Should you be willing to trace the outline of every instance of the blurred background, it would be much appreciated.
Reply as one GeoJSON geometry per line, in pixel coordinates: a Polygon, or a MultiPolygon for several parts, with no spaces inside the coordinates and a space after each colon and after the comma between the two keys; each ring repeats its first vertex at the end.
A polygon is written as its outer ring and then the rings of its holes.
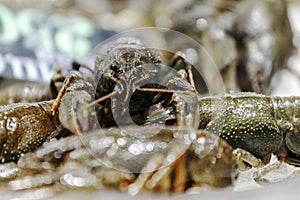
{"type": "MultiPolygon", "coordinates": [[[[247,91],[276,95],[300,94],[299,74],[299,58],[297,49],[300,45],[300,34],[299,15],[300,2],[296,0],[214,0],[160,1],[156,0],[150,1],[144,0],[140,1],[126,0],[89,0],[81,1],[59,0],[45,1],[41,2],[37,0],[17,1],[0,0],[0,76],[13,78],[48,82],[56,67],[69,67],[71,60],[84,58],[97,44],[118,32],[134,28],[149,26],[169,28],[188,35],[200,43],[207,51],[218,67],[228,92],[247,91]]],[[[207,60],[203,59],[203,66],[209,65],[207,60]]]]}

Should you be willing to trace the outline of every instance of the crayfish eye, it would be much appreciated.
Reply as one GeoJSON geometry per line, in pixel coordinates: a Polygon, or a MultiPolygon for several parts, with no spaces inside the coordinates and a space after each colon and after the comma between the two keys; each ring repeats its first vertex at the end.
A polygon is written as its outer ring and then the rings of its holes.
{"type": "Polygon", "coordinates": [[[120,66],[119,68],[119,66],[115,64],[111,64],[110,66],[110,70],[111,70],[115,73],[113,74],[123,75],[123,70],[122,70],[120,66]]]}
{"type": "Polygon", "coordinates": [[[287,132],[285,139],[285,143],[287,147],[291,152],[296,154],[299,155],[300,155],[300,133],[290,132],[291,131],[287,132]]]}
{"type": "Polygon", "coordinates": [[[116,71],[118,70],[118,66],[114,64],[111,64],[110,67],[111,70],[116,71]]]}

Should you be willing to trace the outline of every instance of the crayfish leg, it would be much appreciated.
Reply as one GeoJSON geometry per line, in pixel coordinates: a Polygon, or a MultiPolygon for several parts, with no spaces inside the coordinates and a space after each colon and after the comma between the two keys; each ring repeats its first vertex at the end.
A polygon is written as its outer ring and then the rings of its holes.
{"type": "Polygon", "coordinates": [[[246,170],[247,167],[245,163],[246,163],[252,167],[257,167],[262,165],[264,163],[259,159],[257,158],[249,152],[243,149],[238,148],[233,151],[233,155],[235,156],[236,162],[238,169],[242,170],[246,170]]]}
{"type": "Polygon", "coordinates": [[[164,156],[160,154],[156,154],[150,159],[146,165],[141,171],[135,182],[134,182],[128,186],[128,190],[129,194],[134,195],[135,195],[140,192],[143,188],[147,180],[149,180],[149,179],[153,173],[153,171],[157,170],[163,161],[164,157],[164,156]]]}
{"type": "Polygon", "coordinates": [[[77,77],[77,75],[75,74],[71,74],[67,76],[64,82],[64,84],[62,88],[60,90],[52,106],[51,111],[52,115],[54,116],[59,106],[63,96],[64,96],[65,93],[67,89],[70,85],[77,77]]]}
{"type": "Polygon", "coordinates": [[[235,156],[236,162],[238,169],[242,170],[246,170],[247,166],[247,164],[251,166],[252,167],[257,167],[264,166],[262,167],[257,169],[253,174],[253,179],[257,182],[262,182],[263,180],[263,176],[274,170],[279,169],[283,162],[283,160],[280,160],[273,163],[271,163],[264,165],[265,162],[264,162],[260,159],[254,156],[250,153],[247,151],[243,149],[238,148],[233,151],[233,155],[235,156]]]}
{"type": "Polygon", "coordinates": [[[196,89],[194,77],[192,70],[193,66],[184,58],[185,56],[183,53],[179,52],[176,53],[175,52],[171,59],[170,66],[174,68],[178,68],[175,66],[182,66],[183,68],[184,69],[178,70],[178,76],[183,78],[187,80],[196,91],[196,89]]]}
{"type": "Polygon", "coordinates": [[[279,169],[283,162],[283,161],[280,160],[273,163],[269,164],[268,164],[254,172],[253,177],[256,182],[260,182],[263,181],[263,176],[274,170],[279,169]]]}
{"type": "Polygon", "coordinates": [[[184,153],[176,162],[174,168],[175,166],[175,178],[173,186],[173,191],[176,193],[180,193],[184,192],[186,187],[187,181],[187,174],[186,161],[186,157],[184,153]]]}
{"type": "Polygon", "coordinates": [[[56,72],[52,78],[51,79],[50,84],[50,88],[51,94],[53,98],[57,97],[59,91],[62,87],[66,77],[62,74],[62,69],[60,68],[59,67],[56,71],[56,72]]]}
{"type": "Polygon", "coordinates": [[[128,190],[131,195],[135,195],[136,194],[143,189],[147,190],[165,192],[172,192],[179,193],[185,191],[186,187],[187,179],[187,174],[186,161],[184,153],[182,155],[183,147],[173,146],[165,155],[159,154],[154,155],[148,162],[146,166],[142,170],[135,182],[130,185],[128,190]]]}

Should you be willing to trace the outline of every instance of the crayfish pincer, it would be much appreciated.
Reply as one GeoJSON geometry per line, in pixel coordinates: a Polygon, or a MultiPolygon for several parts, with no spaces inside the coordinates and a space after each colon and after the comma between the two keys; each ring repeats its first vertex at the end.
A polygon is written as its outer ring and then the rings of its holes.
{"type": "Polygon", "coordinates": [[[21,154],[31,151],[35,150],[39,146],[48,138],[52,136],[54,137],[59,132],[60,128],[58,117],[57,115],[51,116],[51,106],[54,101],[43,101],[45,102],[33,103],[20,103],[12,104],[0,107],[0,163],[12,161],[17,161],[21,154]]]}
{"type": "Polygon", "coordinates": [[[300,156],[300,146],[299,142],[300,132],[299,120],[300,116],[300,97],[273,97],[251,93],[241,93],[239,94],[226,95],[225,97],[214,97],[200,98],[199,102],[200,112],[200,123],[199,128],[205,128],[210,130],[225,140],[234,148],[239,148],[247,151],[256,157],[268,161],[271,154],[273,153],[279,157],[279,159],[294,165],[300,165],[299,154],[300,156]],[[222,100],[222,105],[215,103],[222,100]],[[223,113],[219,106],[224,107],[223,113]]]}
{"type": "MultiPolygon", "coordinates": [[[[0,163],[3,163],[13,161],[17,161],[22,154],[35,150],[48,139],[61,135],[61,131],[67,129],[76,135],[79,126],[81,125],[84,130],[86,130],[88,125],[83,123],[90,119],[80,120],[81,124],[77,121],[76,111],[79,105],[77,104],[82,104],[87,101],[91,100],[90,91],[88,90],[91,86],[88,82],[73,74],[67,75],[67,77],[57,99],[39,102],[27,103],[16,103],[3,106],[0,106],[0,163]]],[[[79,115],[83,117],[88,117],[92,115],[86,113],[79,115]]]]}

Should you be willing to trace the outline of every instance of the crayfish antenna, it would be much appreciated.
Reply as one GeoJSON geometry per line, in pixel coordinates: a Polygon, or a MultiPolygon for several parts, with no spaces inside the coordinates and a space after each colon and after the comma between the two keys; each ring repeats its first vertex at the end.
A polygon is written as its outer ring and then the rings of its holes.
{"type": "Polygon", "coordinates": [[[110,93],[97,99],[94,101],[88,104],[87,106],[95,105],[96,104],[104,101],[116,95],[117,93],[117,91],[114,91],[110,93]]]}
{"type": "Polygon", "coordinates": [[[71,74],[66,77],[65,82],[63,86],[60,90],[53,104],[52,103],[51,112],[53,116],[56,114],[56,112],[60,105],[61,100],[64,95],[66,91],[69,87],[72,82],[77,78],[77,75],[75,74],[71,74]]]}
{"type": "Polygon", "coordinates": [[[188,80],[191,85],[196,92],[196,88],[194,79],[192,69],[192,65],[188,64],[188,67],[187,65],[186,70],[188,74],[188,80]]]}

